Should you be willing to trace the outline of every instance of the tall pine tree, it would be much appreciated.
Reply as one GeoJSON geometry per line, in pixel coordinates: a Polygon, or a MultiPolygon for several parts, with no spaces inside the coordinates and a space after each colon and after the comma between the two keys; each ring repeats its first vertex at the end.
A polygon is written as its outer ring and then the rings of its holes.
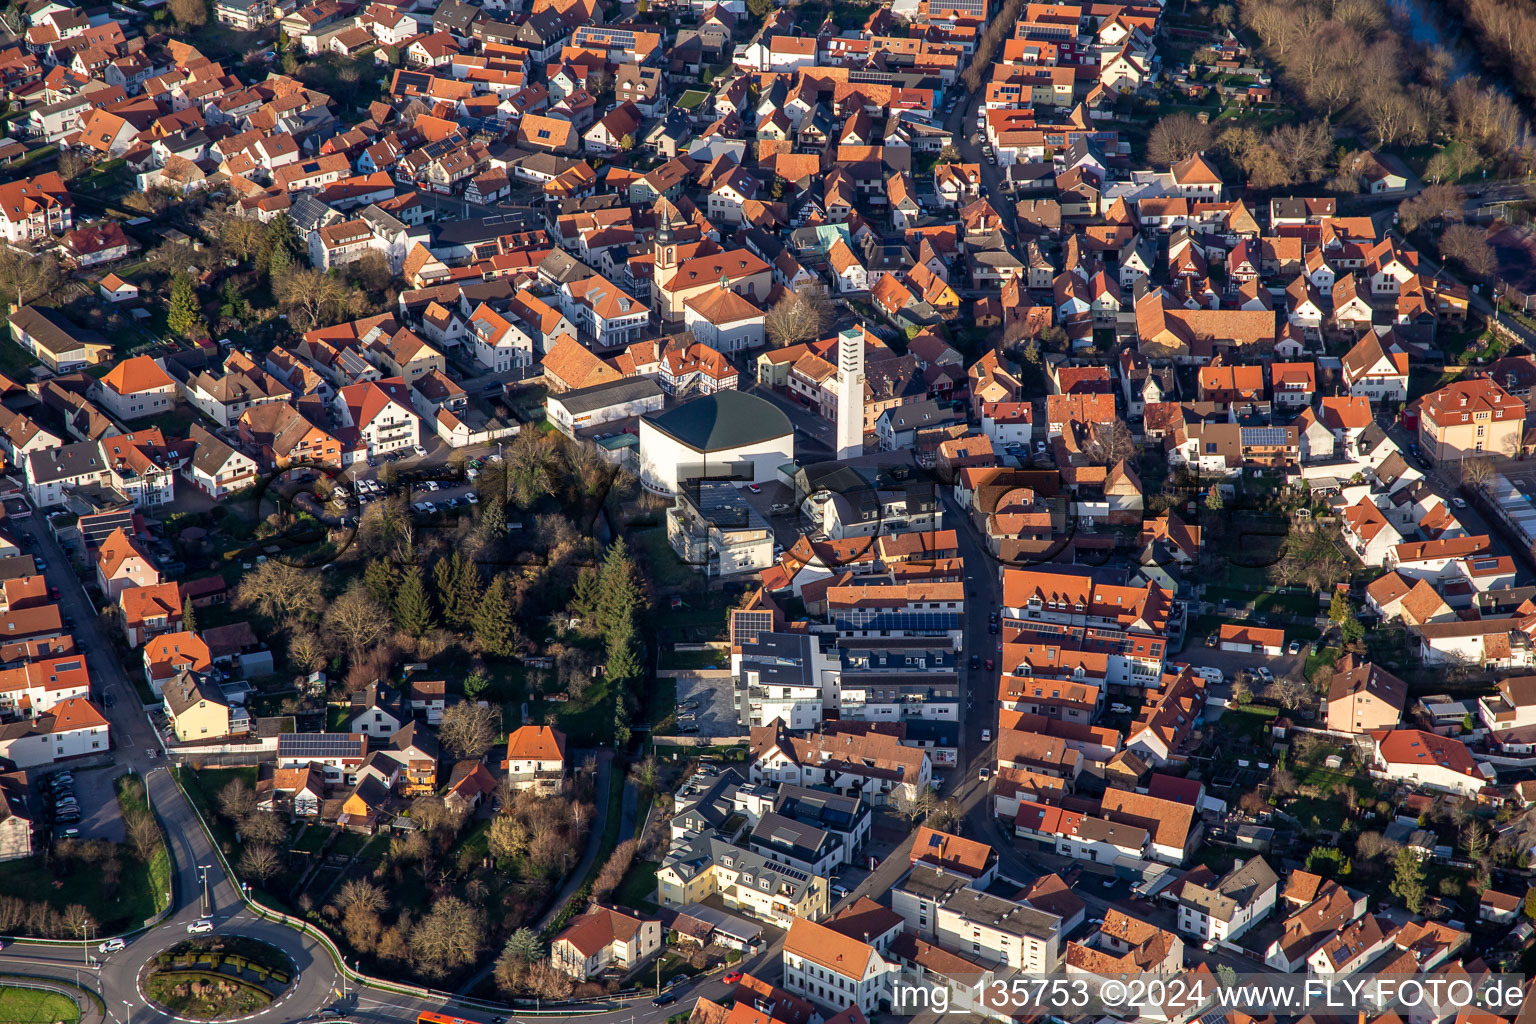
{"type": "Polygon", "coordinates": [[[184,600],[182,611],[183,616],[181,630],[188,632],[198,632],[198,626],[194,607],[190,596],[184,600]]]}
{"type": "Polygon", "coordinates": [[[581,620],[586,629],[598,628],[597,618],[600,599],[598,570],[588,567],[584,567],[579,570],[568,609],[572,616],[581,620]]]}
{"type": "Polygon", "coordinates": [[[461,555],[456,550],[450,558],[438,560],[433,568],[433,579],[438,605],[441,609],[445,620],[451,628],[459,629],[465,613],[459,608],[457,585],[461,562],[461,555]]]}
{"type": "Polygon", "coordinates": [[[193,284],[189,276],[184,272],[178,272],[172,277],[167,324],[170,330],[183,337],[188,338],[192,337],[202,325],[201,311],[193,284]]]}
{"type": "Polygon", "coordinates": [[[516,633],[512,615],[511,597],[506,576],[498,574],[493,580],[480,599],[474,613],[472,624],[474,637],[487,653],[503,657],[510,656],[513,652],[516,633]]]}
{"type": "Polygon", "coordinates": [[[400,579],[398,567],[391,561],[384,559],[374,559],[367,564],[364,571],[363,581],[370,594],[384,607],[393,608],[396,590],[400,579]]]}
{"type": "Polygon", "coordinates": [[[622,690],[628,687],[641,675],[642,669],[637,648],[633,626],[628,624],[622,624],[608,637],[607,656],[607,675],[617,689],[622,690]]]}
{"type": "Polygon", "coordinates": [[[483,595],[483,582],[478,568],[474,561],[463,558],[456,552],[454,557],[458,560],[458,567],[454,581],[455,606],[459,617],[455,623],[455,629],[464,630],[472,628],[474,616],[483,595]]]}
{"type": "Polygon", "coordinates": [[[412,565],[405,573],[394,596],[394,609],[396,621],[400,628],[415,637],[423,637],[433,626],[433,611],[420,568],[412,565]]]}
{"type": "Polygon", "coordinates": [[[598,630],[610,639],[623,624],[632,627],[640,605],[641,593],[635,564],[628,552],[626,543],[621,536],[608,549],[599,571],[599,595],[597,611],[598,630]]]}

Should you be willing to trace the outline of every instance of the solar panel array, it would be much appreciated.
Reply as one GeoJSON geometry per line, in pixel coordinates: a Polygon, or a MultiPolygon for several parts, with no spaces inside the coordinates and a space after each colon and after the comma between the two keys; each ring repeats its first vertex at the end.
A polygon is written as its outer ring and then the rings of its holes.
{"type": "Polygon", "coordinates": [[[1288,443],[1288,431],[1282,427],[1254,427],[1241,429],[1242,444],[1252,446],[1260,446],[1283,447],[1288,443]]]}
{"type": "Polygon", "coordinates": [[[835,613],[835,624],[839,630],[860,630],[879,629],[890,630],[943,631],[960,629],[960,617],[958,613],[930,611],[894,612],[878,609],[848,609],[835,613]]]}

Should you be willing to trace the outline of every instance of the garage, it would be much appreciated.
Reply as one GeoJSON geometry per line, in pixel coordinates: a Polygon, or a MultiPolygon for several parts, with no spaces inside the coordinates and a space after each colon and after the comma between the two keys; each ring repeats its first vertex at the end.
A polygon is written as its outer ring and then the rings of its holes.
{"type": "Polygon", "coordinates": [[[1221,650],[1242,653],[1256,653],[1268,656],[1281,656],[1284,652],[1284,630],[1228,624],[1221,626],[1219,634],[1219,646],[1221,650]]]}

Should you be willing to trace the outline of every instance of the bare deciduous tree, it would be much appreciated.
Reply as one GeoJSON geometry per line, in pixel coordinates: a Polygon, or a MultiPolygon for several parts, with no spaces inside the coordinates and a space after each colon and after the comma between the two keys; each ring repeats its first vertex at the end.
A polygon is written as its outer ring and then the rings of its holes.
{"type": "Polygon", "coordinates": [[[634,839],[628,839],[618,844],[605,863],[593,885],[591,899],[593,903],[602,903],[607,901],[618,887],[627,873],[633,861],[636,850],[636,843],[634,839]]]}
{"type": "Polygon", "coordinates": [[[769,310],[765,319],[765,330],[771,345],[782,347],[819,339],[831,319],[831,306],[824,289],[818,285],[810,285],[784,297],[769,310]]]}
{"type": "Polygon", "coordinates": [[[322,623],[326,632],[355,655],[376,645],[389,634],[392,626],[389,613],[373,596],[361,581],[357,581],[326,607],[322,623]]]}
{"type": "Polygon", "coordinates": [[[1494,252],[1483,229],[1469,224],[1453,224],[1444,231],[1439,240],[1439,247],[1442,257],[1458,264],[1468,272],[1479,277],[1487,276],[1496,268],[1496,261],[1494,252]]]}
{"type": "Polygon", "coordinates": [[[236,595],[236,606],[253,607],[269,619],[280,622],[299,614],[309,612],[319,604],[321,596],[320,582],[316,574],[307,569],[275,559],[269,559],[244,576],[236,595]]]}
{"type": "Polygon", "coordinates": [[[439,976],[456,967],[472,963],[484,941],[484,918],[479,910],[460,898],[449,896],[435,901],[431,910],[410,932],[410,948],[424,972],[431,976],[439,976]]]}
{"type": "Polygon", "coordinates": [[[239,872],[263,883],[276,874],[281,865],[280,855],[274,847],[265,843],[245,845],[238,863],[239,872]]]}
{"type": "Polygon", "coordinates": [[[218,801],[220,813],[232,820],[239,820],[254,811],[255,801],[254,792],[244,780],[237,778],[226,784],[220,791],[218,801]]]}
{"type": "Polygon", "coordinates": [[[477,759],[494,745],[499,723],[499,714],[494,708],[465,701],[448,708],[444,713],[439,728],[439,736],[444,746],[460,757],[477,759]]]}
{"type": "Polygon", "coordinates": [[[1147,157],[1154,164],[1171,165],[1210,148],[1213,140],[1213,132],[1209,125],[1201,122],[1195,116],[1185,113],[1176,113],[1163,118],[1153,127],[1147,142],[1147,157]]]}

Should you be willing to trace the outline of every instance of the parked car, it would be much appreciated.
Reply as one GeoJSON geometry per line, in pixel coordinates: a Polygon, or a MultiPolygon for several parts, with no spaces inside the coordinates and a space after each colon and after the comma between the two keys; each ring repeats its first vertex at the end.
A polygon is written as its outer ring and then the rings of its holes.
{"type": "Polygon", "coordinates": [[[1294,640],[1289,643],[1287,650],[1288,654],[1294,655],[1300,653],[1302,645],[1299,640],[1294,640]]]}
{"type": "Polygon", "coordinates": [[[417,444],[412,447],[412,451],[418,456],[424,456],[426,453],[426,449],[421,444],[417,444]]]}
{"type": "Polygon", "coordinates": [[[848,889],[840,883],[836,883],[831,886],[831,892],[833,896],[839,899],[845,898],[851,893],[848,889]]]}
{"type": "Polygon", "coordinates": [[[1259,666],[1253,671],[1257,676],[1267,684],[1274,682],[1274,676],[1270,669],[1264,666],[1259,666]]]}
{"type": "Polygon", "coordinates": [[[979,770],[978,775],[979,780],[984,781],[989,780],[991,772],[989,768],[985,767],[981,767],[979,770]]]}
{"type": "Polygon", "coordinates": [[[1459,508],[1466,508],[1467,504],[1466,500],[1458,496],[1454,496],[1451,500],[1454,507],[1459,508]]]}
{"type": "Polygon", "coordinates": [[[1112,703],[1109,709],[1112,713],[1121,714],[1128,714],[1132,711],[1131,707],[1123,703],[1112,703]]]}
{"type": "Polygon", "coordinates": [[[994,660],[991,658],[987,658],[985,661],[985,665],[986,669],[990,671],[994,668],[994,660]]]}
{"type": "Polygon", "coordinates": [[[979,668],[981,663],[980,655],[972,654],[969,660],[969,668],[973,670],[979,668]]]}
{"type": "Polygon", "coordinates": [[[984,727],[981,731],[981,736],[982,742],[990,742],[992,737],[991,730],[984,727]]]}

